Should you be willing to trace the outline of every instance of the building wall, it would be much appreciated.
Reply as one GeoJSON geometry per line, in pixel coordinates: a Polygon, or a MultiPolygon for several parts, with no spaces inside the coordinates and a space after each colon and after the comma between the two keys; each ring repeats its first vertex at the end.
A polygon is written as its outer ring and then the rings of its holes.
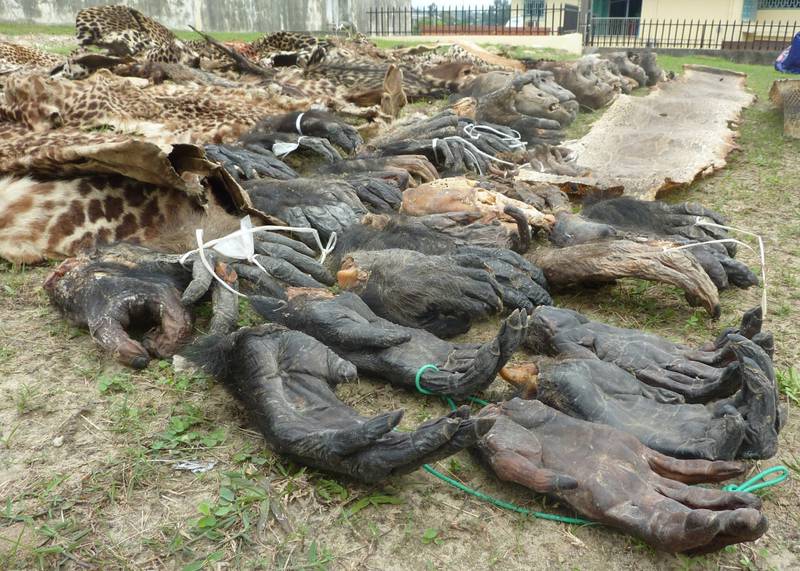
{"type": "Polygon", "coordinates": [[[667,20],[741,20],[743,0],[643,0],[641,20],[655,19],[667,20]]]}
{"type": "Polygon", "coordinates": [[[409,7],[412,0],[0,0],[0,21],[29,21],[46,24],[74,24],[75,15],[80,9],[91,6],[118,3],[130,5],[173,29],[188,29],[189,24],[206,31],[227,31],[268,32],[282,30],[330,31],[343,22],[354,23],[361,32],[368,29],[368,10],[372,8],[384,8],[394,6],[409,7]]]}
{"type": "Polygon", "coordinates": [[[756,20],[760,22],[800,22],[800,8],[796,8],[794,9],[770,9],[758,10],[756,20]]]}

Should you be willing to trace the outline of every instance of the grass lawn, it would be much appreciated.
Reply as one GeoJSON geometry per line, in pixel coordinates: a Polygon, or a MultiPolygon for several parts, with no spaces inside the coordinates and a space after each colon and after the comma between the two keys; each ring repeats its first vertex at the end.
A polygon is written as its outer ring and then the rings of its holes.
{"type": "MultiPolygon", "coordinates": [[[[661,57],[664,67],[679,72],[683,63],[700,63],[744,71],[759,100],[743,113],[739,146],[724,170],[668,197],[672,200],[695,200],[725,213],[732,224],[764,235],[767,249],[770,313],[766,325],[776,336],[776,370],[790,410],[777,457],[753,465],[754,472],[779,463],[791,467],[793,481],[761,493],[771,529],[760,541],[697,557],[659,554],[638,540],[601,527],[576,527],[524,518],[458,493],[421,471],[374,486],[361,485],[297,465],[267,450],[252,424],[222,388],[201,375],[175,369],[170,362],[153,363],[145,372],[124,369],[99,351],[86,333],[67,324],[50,306],[41,284],[53,267],[0,267],[0,569],[117,568],[322,570],[327,569],[635,569],[639,570],[790,569],[800,567],[800,421],[800,338],[796,318],[800,311],[800,198],[796,171],[800,143],[781,137],[781,117],[765,97],[775,73],[768,67],[734,64],[720,59],[661,57]],[[211,468],[199,473],[178,469],[184,460],[211,468]]],[[[593,291],[568,291],[557,294],[556,303],[618,325],[637,327],[695,346],[714,337],[722,327],[737,323],[743,312],[759,303],[760,290],[726,290],[721,296],[723,314],[718,322],[689,307],[676,288],[637,280],[624,280],[593,291]]],[[[447,411],[439,399],[427,399],[366,379],[337,388],[339,397],[365,414],[405,408],[404,429],[447,411]]],[[[465,452],[436,464],[438,469],[484,492],[535,510],[569,514],[551,501],[495,480],[465,452]]],[[[476,326],[464,340],[487,340],[495,336],[497,321],[476,326]]],[[[569,133],[580,137],[601,112],[582,114],[569,133]]],[[[486,391],[488,400],[505,397],[508,388],[498,380],[486,391]]],[[[207,323],[207,309],[196,324],[199,333],[207,323]]],[[[241,325],[254,323],[252,315],[244,311],[241,325]]],[[[755,265],[755,258],[743,251],[742,258],[755,265]]],[[[33,27],[21,34],[39,34],[33,27]]]]}

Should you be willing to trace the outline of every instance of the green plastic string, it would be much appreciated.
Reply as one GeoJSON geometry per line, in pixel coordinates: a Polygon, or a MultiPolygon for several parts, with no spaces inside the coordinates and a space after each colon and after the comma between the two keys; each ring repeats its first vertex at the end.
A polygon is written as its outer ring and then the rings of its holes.
{"type": "Polygon", "coordinates": [[[517,505],[511,502],[507,502],[493,497],[471,488],[441,473],[428,464],[424,464],[423,469],[429,473],[450,485],[470,495],[504,509],[525,515],[525,516],[576,525],[598,525],[598,523],[579,518],[563,516],[541,512],[532,511],[517,505]]]}
{"type": "MultiPolygon", "coordinates": [[[[416,374],[415,381],[415,386],[419,392],[425,395],[436,395],[436,393],[422,387],[421,382],[422,376],[426,370],[432,370],[439,371],[438,367],[434,364],[426,364],[419,368],[416,374]]],[[[451,410],[456,410],[456,406],[452,398],[445,395],[440,395],[447,403],[451,410]]]]}
{"type": "MultiPolygon", "coordinates": [[[[423,469],[432,475],[453,487],[481,500],[488,502],[497,507],[518,513],[530,517],[576,525],[600,525],[594,522],[580,518],[563,516],[529,510],[510,502],[504,501],[469,487],[443,474],[428,464],[424,464],[423,469]]],[[[789,478],[789,468],[779,465],[763,471],[740,485],[732,484],[724,487],[723,490],[733,492],[744,492],[751,493],[758,490],[778,485],[789,478]],[[773,474],[780,474],[768,480],[765,478],[773,474]]],[[[417,372],[415,380],[416,387],[419,392],[426,395],[435,395],[432,391],[425,389],[420,384],[423,373],[428,370],[439,370],[437,366],[433,364],[422,365],[417,372]]],[[[467,400],[481,406],[487,406],[489,402],[470,395],[467,400]]],[[[451,398],[442,395],[452,411],[456,410],[456,405],[451,398]]]]}
{"type": "MultiPolygon", "coordinates": [[[[597,525],[596,523],[585,519],[563,516],[541,512],[532,511],[512,503],[495,498],[465,485],[443,474],[428,464],[424,464],[423,469],[440,480],[468,494],[501,508],[535,518],[577,525],[597,525]]],[[[426,364],[418,369],[415,379],[415,386],[420,393],[426,395],[436,395],[431,391],[421,387],[422,376],[426,370],[439,370],[435,364],[426,364]]],[[[485,407],[489,402],[470,395],[466,400],[485,407]]],[[[447,403],[452,412],[458,408],[452,398],[440,395],[447,403]]]]}
{"type": "Polygon", "coordinates": [[[781,483],[789,478],[789,470],[786,466],[779,465],[768,469],[761,472],[745,482],[739,485],[733,484],[725,486],[722,490],[733,492],[744,492],[751,493],[757,490],[774,486],[781,483]],[[778,473],[779,475],[768,480],[766,478],[767,476],[778,473]]]}
{"type": "Polygon", "coordinates": [[[436,394],[429,390],[422,387],[421,382],[422,375],[428,370],[432,370],[439,371],[438,367],[434,364],[426,364],[419,368],[416,374],[415,383],[417,390],[421,393],[425,395],[432,395],[436,394]]]}

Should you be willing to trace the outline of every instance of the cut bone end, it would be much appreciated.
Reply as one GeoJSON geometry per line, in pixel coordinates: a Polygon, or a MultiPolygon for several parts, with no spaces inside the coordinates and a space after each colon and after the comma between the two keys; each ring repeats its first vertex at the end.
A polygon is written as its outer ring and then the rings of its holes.
{"type": "Polygon", "coordinates": [[[538,389],[538,376],[539,370],[536,363],[530,362],[512,365],[507,365],[500,370],[499,374],[504,380],[519,390],[521,398],[526,399],[530,399],[534,397],[538,389]]]}

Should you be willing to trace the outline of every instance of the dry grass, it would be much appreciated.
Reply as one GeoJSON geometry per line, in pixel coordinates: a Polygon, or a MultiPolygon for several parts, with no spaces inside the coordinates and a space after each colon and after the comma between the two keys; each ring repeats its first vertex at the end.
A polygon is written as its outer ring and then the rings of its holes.
{"type": "MultiPolygon", "coordinates": [[[[65,324],[49,305],[40,286],[49,268],[2,268],[0,285],[0,568],[213,568],[223,564],[242,569],[443,569],[447,568],[502,569],[642,569],[796,569],[800,550],[800,487],[793,481],[765,494],[765,507],[772,529],[758,542],[695,558],[656,553],[638,541],[604,528],[579,528],[522,518],[459,494],[420,471],[371,488],[291,464],[268,452],[232,399],[206,378],[176,372],[168,362],[156,364],[142,372],[126,371],[100,354],[86,334],[65,324]],[[210,471],[200,474],[177,470],[178,461],[214,462],[210,471]]],[[[746,66],[761,100],[744,114],[740,152],[733,155],[728,168],[672,198],[696,200],[726,213],[733,224],[761,233],[767,240],[770,282],[768,326],[776,333],[776,364],[787,390],[797,392],[800,339],[792,316],[798,313],[800,206],[795,172],[800,145],[780,138],[780,118],[763,96],[769,70],[746,66]]],[[[716,323],[689,308],[675,288],[624,279],[619,284],[590,292],[566,292],[557,297],[558,303],[604,320],[694,342],[706,340],[758,302],[758,290],[723,292],[723,319],[716,323]]],[[[364,413],[405,407],[408,427],[445,410],[441,403],[364,380],[339,389],[340,397],[364,413]]],[[[466,452],[439,463],[438,468],[484,491],[538,510],[558,511],[557,507],[518,488],[496,482],[466,452]]],[[[800,435],[796,407],[792,407],[777,458],[753,465],[753,471],[782,462],[800,476],[800,435]]],[[[489,323],[471,332],[471,338],[490,338],[494,325],[489,323]]],[[[496,382],[488,396],[500,396],[506,389],[496,382]]]]}

